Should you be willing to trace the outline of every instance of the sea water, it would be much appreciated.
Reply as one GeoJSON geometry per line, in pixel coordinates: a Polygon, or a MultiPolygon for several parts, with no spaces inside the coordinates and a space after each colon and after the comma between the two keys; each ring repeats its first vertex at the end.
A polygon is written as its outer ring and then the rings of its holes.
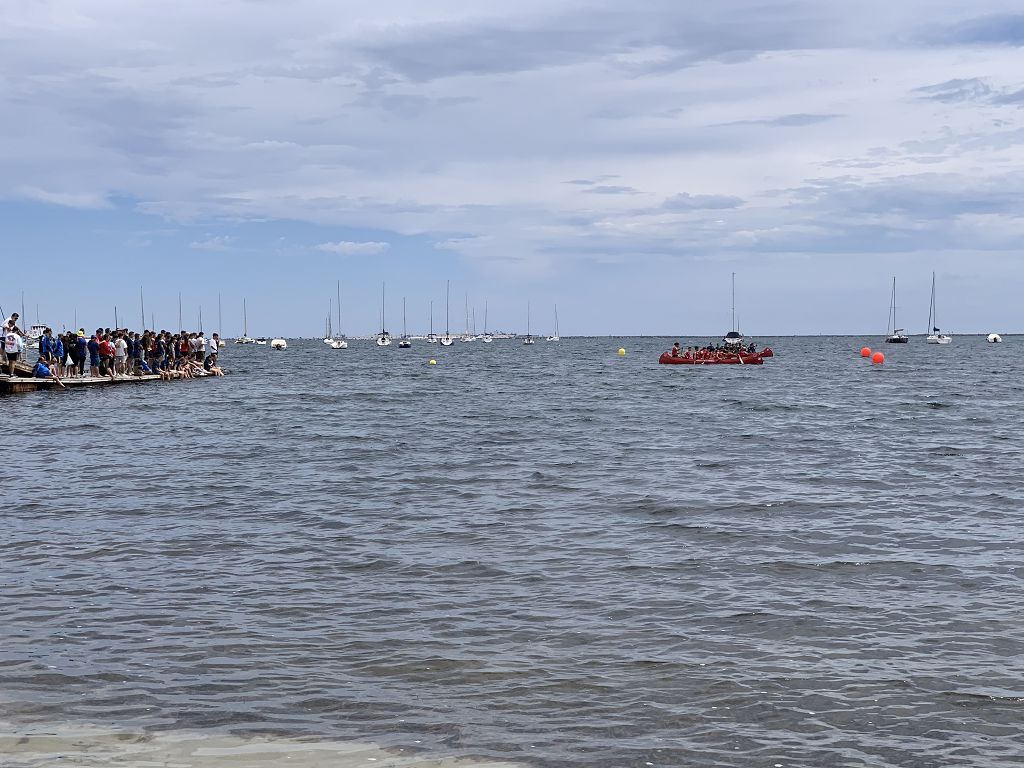
{"type": "Polygon", "coordinates": [[[738,766],[1018,766],[1024,753],[1024,576],[1020,348],[1017,337],[995,346],[964,335],[945,348],[914,339],[876,367],[858,357],[863,338],[766,338],[778,355],[763,366],[658,366],[657,358],[675,339],[571,339],[525,347],[520,341],[379,349],[368,340],[334,351],[319,341],[291,342],[287,351],[228,345],[223,379],[30,394],[0,399],[7,448],[0,562],[0,762],[5,766],[95,765],[738,766]]]}

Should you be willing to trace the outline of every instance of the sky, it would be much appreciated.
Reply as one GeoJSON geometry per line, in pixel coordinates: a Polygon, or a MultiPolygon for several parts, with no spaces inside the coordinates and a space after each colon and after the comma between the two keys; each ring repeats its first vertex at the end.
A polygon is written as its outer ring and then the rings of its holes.
{"type": "Polygon", "coordinates": [[[1018,1],[897,0],[681,3],[676,0],[520,0],[512,1],[184,0],[161,4],[122,0],[10,0],[0,12],[0,235],[3,263],[0,309],[19,310],[56,327],[113,325],[114,313],[141,324],[140,298],[158,327],[176,327],[180,294],[185,323],[240,334],[244,299],[250,335],[314,336],[320,334],[340,280],[343,331],[354,336],[379,330],[383,289],[388,329],[399,331],[405,298],[409,333],[426,331],[432,301],[435,331],[444,328],[446,283],[451,283],[451,331],[463,330],[467,300],[482,331],[485,302],[490,329],[526,331],[528,304],[534,333],[550,333],[557,304],[562,335],[719,335],[731,327],[731,275],[735,272],[738,325],[746,335],[884,333],[894,276],[899,324],[916,333],[926,330],[932,272],[936,272],[939,326],[954,333],[1024,330],[1019,310],[1024,261],[1024,14],[1018,1]]]}

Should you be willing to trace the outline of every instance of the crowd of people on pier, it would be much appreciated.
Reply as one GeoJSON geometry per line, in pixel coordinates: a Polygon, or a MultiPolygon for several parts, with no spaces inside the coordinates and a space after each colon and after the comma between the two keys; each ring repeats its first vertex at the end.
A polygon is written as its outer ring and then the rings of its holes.
{"type": "MultiPolygon", "coordinates": [[[[219,334],[213,333],[209,341],[202,332],[136,331],[125,329],[97,328],[94,333],[87,335],[84,328],[57,333],[47,326],[38,340],[38,354],[32,369],[33,377],[55,379],[58,383],[67,378],[99,378],[122,379],[147,375],[158,375],[164,380],[191,378],[201,375],[222,376],[224,372],[218,363],[220,343],[219,334]]],[[[9,377],[14,375],[16,364],[26,353],[26,333],[18,326],[19,314],[14,312],[4,323],[2,339],[9,377]]]]}

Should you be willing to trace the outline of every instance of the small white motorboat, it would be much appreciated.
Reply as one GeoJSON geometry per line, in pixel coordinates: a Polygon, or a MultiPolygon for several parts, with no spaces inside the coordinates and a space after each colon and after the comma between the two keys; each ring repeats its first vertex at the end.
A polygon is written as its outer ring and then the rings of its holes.
{"type": "Polygon", "coordinates": [[[347,340],[338,338],[340,339],[333,339],[329,346],[333,349],[347,349],[348,345],[347,340]]]}
{"type": "Polygon", "coordinates": [[[997,333],[992,333],[987,336],[986,341],[989,343],[1001,343],[1003,338],[997,333]]]}
{"type": "Polygon", "coordinates": [[[277,350],[286,350],[288,346],[286,340],[281,338],[276,338],[270,341],[271,348],[277,350]]]}

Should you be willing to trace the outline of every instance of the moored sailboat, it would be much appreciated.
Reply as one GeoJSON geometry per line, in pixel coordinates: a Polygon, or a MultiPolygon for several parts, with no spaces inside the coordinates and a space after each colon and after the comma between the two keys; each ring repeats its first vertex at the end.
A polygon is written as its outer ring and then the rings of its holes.
{"type": "Polygon", "coordinates": [[[342,323],[341,318],[340,282],[338,279],[337,286],[337,300],[338,326],[339,336],[336,338],[332,338],[330,345],[332,349],[344,349],[348,348],[348,343],[345,337],[345,334],[341,332],[342,323]]]}
{"type": "Polygon", "coordinates": [[[528,319],[527,328],[528,332],[523,342],[524,345],[531,345],[536,344],[532,336],[531,329],[530,304],[528,301],[527,312],[527,321],[528,319]]]}
{"type": "Polygon", "coordinates": [[[903,333],[904,329],[896,327],[896,279],[894,275],[889,315],[889,319],[887,329],[886,343],[909,343],[909,337],[903,333]]]}
{"type": "Polygon", "coordinates": [[[554,306],[554,335],[547,337],[546,341],[552,342],[556,342],[560,341],[559,330],[558,325],[558,321],[557,305],[554,306]]]}
{"type": "Polygon", "coordinates": [[[398,344],[399,348],[411,348],[411,341],[407,333],[406,322],[406,300],[403,296],[403,332],[400,340],[398,344]]]}
{"type": "Polygon", "coordinates": [[[385,327],[385,286],[382,282],[382,295],[381,318],[381,322],[382,328],[381,332],[377,337],[375,342],[378,347],[390,346],[392,342],[390,335],[385,327]]]}
{"type": "Polygon", "coordinates": [[[445,334],[440,340],[440,344],[443,346],[450,346],[453,344],[453,340],[450,334],[449,326],[450,308],[450,281],[446,281],[446,321],[445,334]]]}
{"type": "Polygon", "coordinates": [[[926,339],[927,343],[944,345],[952,343],[952,336],[941,332],[937,325],[936,298],[935,274],[933,270],[932,278],[931,295],[929,314],[928,329],[926,339]]]}

